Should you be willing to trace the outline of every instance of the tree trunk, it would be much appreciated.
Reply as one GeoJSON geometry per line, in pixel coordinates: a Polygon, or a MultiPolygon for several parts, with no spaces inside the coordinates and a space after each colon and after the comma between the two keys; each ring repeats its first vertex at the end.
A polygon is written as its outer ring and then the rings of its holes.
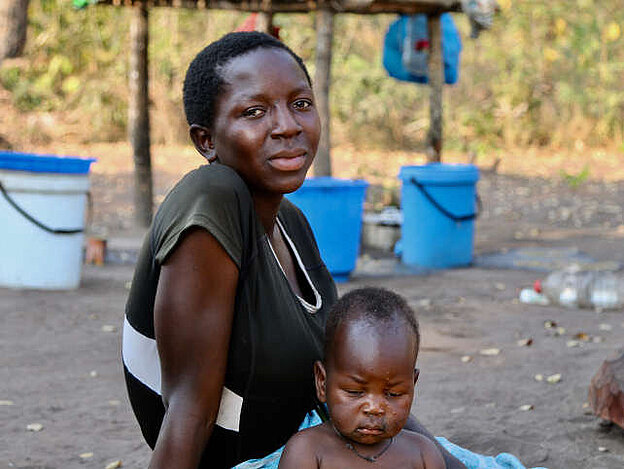
{"type": "Polygon", "coordinates": [[[333,38],[333,12],[325,8],[320,8],[316,14],[316,32],[317,36],[316,57],[315,91],[317,106],[321,121],[322,131],[313,170],[315,176],[331,176],[332,172],[331,167],[331,159],[330,150],[331,146],[330,131],[330,116],[329,95],[331,75],[332,46],[333,38]]]}
{"type": "Polygon", "coordinates": [[[135,185],[134,189],[135,215],[135,222],[142,227],[147,227],[151,223],[152,215],[152,184],[150,144],[148,76],[148,11],[145,4],[137,4],[133,9],[133,14],[130,32],[130,65],[129,88],[130,93],[128,131],[133,150],[133,156],[135,168],[135,185]]]}
{"type": "Polygon", "coordinates": [[[29,0],[0,0],[0,62],[4,59],[18,57],[22,54],[26,43],[28,19],[27,15],[29,0]]]}
{"type": "Polygon", "coordinates": [[[428,66],[430,93],[430,127],[428,137],[427,162],[441,162],[443,122],[442,101],[443,84],[444,76],[442,54],[441,31],[440,14],[435,14],[428,17],[429,53],[429,62],[428,66]]]}

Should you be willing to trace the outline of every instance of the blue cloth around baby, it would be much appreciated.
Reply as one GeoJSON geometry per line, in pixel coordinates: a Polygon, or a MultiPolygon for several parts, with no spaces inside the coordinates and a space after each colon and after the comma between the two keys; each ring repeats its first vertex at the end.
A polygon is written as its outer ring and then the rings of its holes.
{"type": "MultiPolygon", "coordinates": [[[[527,469],[515,456],[508,453],[501,453],[494,457],[477,454],[450,442],[446,438],[440,437],[436,437],[439,443],[448,451],[465,465],[467,469],[527,469]]],[[[277,469],[284,446],[277,450],[264,458],[251,460],[242,463],[231,469],[277,469]]],[[[316,411],[311,411],[304,419],[299,428],[300,431],[323,423],[316,411]]],[[[547,469],[542,467],[536,467],[532,469],[547,469]]]]}

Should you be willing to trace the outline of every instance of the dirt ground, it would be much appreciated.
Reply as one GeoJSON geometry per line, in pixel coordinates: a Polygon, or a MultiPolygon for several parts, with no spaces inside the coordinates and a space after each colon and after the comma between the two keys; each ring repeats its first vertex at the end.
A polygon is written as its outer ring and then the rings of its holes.
{"type": "MultiPolygon", "coordinates": [[[[590,380],[604,359],[624,344],[624,315],[620,312],[600,312],[521,304],[517,300],[518,290],[544,275],[533,271],[467,268],[441,271],[417,276],[370,277],[339,285],[341,292],[363,285],[382,285],[406,296],[419,313],[424,342],[419,360],[421,371],[414,411],[431,431],[473,451],[489,454],[509,452],[519,457],[527,467],[544,466],[553,469],[624,468],[624,431],[617,427],[604,428],[584,407],[590,380]],[[561,381],[555,384],[535,380],[537,374],[548,376],[561,373],[561,381]],[[579,332],[589,338],[573,348],[566,344],[579,332]],[[480,355],[481,349],[499,348],[499,355],[480,355]],[[520,346],[517,341],[531,338],[531,346],[520,346]],[[562,329],[544,327],[549,320],[562,329]],[[533,405],[533,410],[520,410],[523,405],[533,405]]],[[[20,291],[0,289],[0,363],[0,413],[3,427],[0,433],[0,466],[17,468],[103,468],[115,460],[130,468],[146,467],[149,455],[127,401],[121,370],[120,353],[122,315],[133,266],[109,264],[101,267],[85,266],[81,288],[71,292],[20,291]],[[28,431],[27,426],[36,423],[43,425],[41,431],[28,431]]],[[[556,170],[547,175],[485,172],[478,186],[484,208],[477,224],[475,248],[477,255],[518,247],[576,247],[599,261],[624,262],[624,181],[616,178],[607,182],[585,181],[578,185],[562,180],[556,170]]],[[[120,233],[132,237],[128,171],[105,167],[93,173],[94,215],[93,226],[111,236],[120,233]]],[[[179,162],[158,162],[155,176],[157,197],[161,197],[190,159],[179,162]],[[176,171],[163,170],[175,165],[176,171]]]]}

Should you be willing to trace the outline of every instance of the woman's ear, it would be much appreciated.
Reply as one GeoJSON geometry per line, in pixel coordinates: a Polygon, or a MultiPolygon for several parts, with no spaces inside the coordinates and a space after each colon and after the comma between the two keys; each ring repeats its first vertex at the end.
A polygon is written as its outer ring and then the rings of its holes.
{"type": "Polygon", "coordinates": [[[314,372],[316,391],[318,400],[322,403],[326,403],[326,389],[327,375],[325,367],[321,361],[316,361],[314,364],[314,372]]]}
{"type": "Polygon", "coordinates": [[[213,163],[217,158],[217,157],[211,132],[206,127],[195,124],[191,124],[189,131],[190,137],[193,142],[195,147],[200,154],[206,158],[209,163],[213,163]]]}

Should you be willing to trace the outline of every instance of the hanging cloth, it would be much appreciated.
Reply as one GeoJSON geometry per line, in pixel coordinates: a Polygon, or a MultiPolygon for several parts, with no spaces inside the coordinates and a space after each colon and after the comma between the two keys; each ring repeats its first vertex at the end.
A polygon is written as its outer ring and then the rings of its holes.
{"type": "MultiPolygon", "coordinates": [[[[421,83],[428,83],[428,67],[429,45],[427,15],[401,15],[398,19],[391,23],[384,39],[383,56],[383,64],[390,76],[402,81],[421,83]]],[[[450,14],[446,13],[441,15],[440,20],[442,32],[442,50],[445,80],[445,84],[455,84],[458,79],[460,59],[460,53],[462,48],[461,39],[450,14]]]]}
{"type": "Polygon", "coordinates": [[[471,38],[477,38],[482,30],[491,28],[494,14],[499,10],[499,6],[496,0],[462,0],[462,9],[469,18],[471,26],[471,38]]]}

